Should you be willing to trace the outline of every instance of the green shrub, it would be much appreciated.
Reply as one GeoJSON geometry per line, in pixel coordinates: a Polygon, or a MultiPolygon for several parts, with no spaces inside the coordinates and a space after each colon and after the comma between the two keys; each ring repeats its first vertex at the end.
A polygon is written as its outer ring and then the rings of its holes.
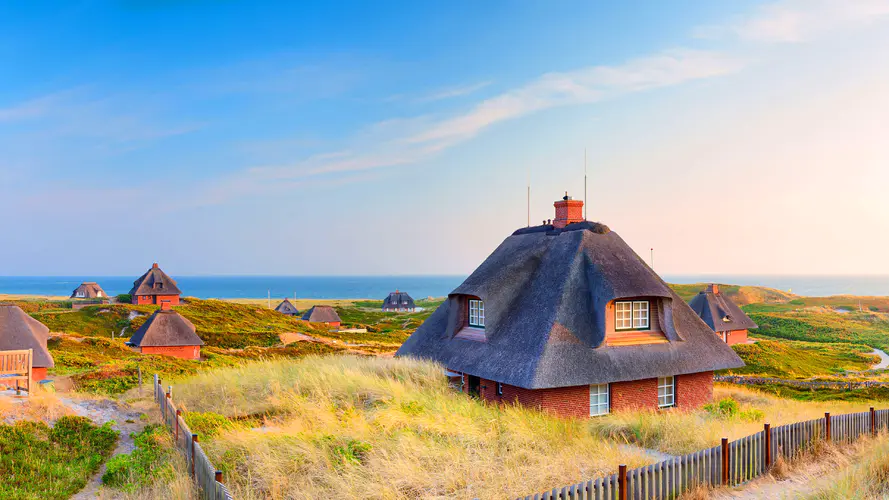
{"type": "Polygon", "coordinates": [[[133,492],[159,480],[169,480],[173,474],[171,462],[174,451],[169,441],[170,437],[166,428],[161,425],[153,424],[147,426],[140,432],[133,435],[135,446],[133,453],[114,456],[106,465],[106,471],[102,478],[103,483],[108,486],[129,492],[133,492]]]}
{"type": "Polygon", "coordinates": [[[208,438],[216,435],[221,431],[235,428],[236,424],[228,418],[222,415],[212,412],[188,412],[184,414],[184,419],[190,430],[194,433],[208,438]]]}
{"type": "Polygon", "coordinates": [[[131,303],[132,301],[132,296],[129,294],[118,294],[116,297],[117,302],[122,303],[131,303]]]}

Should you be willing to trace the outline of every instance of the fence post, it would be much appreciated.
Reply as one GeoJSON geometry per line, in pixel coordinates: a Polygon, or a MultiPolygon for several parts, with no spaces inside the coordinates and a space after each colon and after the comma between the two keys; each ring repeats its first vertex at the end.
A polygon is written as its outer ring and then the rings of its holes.
{"type": "Polygon", "coordinates": [[[224,484],[223,481],[222,472],[218,470],[216,470],[215,473],[215,480],[217,483],[224,484]]]}
{"type": "Polygon", "coordinates": [[[193,477],[195,474],[195,463],[196,459],[195,452],[195,445],[198,441],[198,434],[192,434],[191,451],[191,472],[193,477]]]}
{"type": "Polygon", "coordinates": [[[171,397],[170,393],[166,393],[165,395],[164,404],[164,409],[163,413],[164,419],[164,424],[166,425],[167,423],[166,419],[167,419],[168,408],[170,404],[170,397],[171,397]]]}
{"type": "Polygon", "coordinates": [[[772,463],[771,448],[771,431],[769,422],[764,424],[764,429],[765,445],[764,449],[765,453],[765,466],[767,472],[770,468],[772,463]]]}
{"type": "Polygon", "coordinates": [[[618,478],[618,500],[627,500],[626,484],[627,474],[627,466],[624,464],[619,465],[618,478]]]}
{"type": "Polygon", "coordinates": [[[875,411],[874,407],[870,407],[870,416],[871,432],[873,436],[876,436],[877,432],[876,430],[875,411]]]}
{"type": "Polygon", "coordinates": [[[825,412],[826,439],[827,443],[831,441],[831,417],[829,412],[825,412]]]}
{"type": "Polygon", "coordinates": [[[176,411],[175,424],[175,442],[178,447],[179,426],[179,418],[181,414],[181,410],[177,409],[176,411]]]}
{"type": "Polygon", "coordinates": [[[160,381],[160,380],[157,374],[155,372],[154,377],[154,384],[152,389],[155,402],[157,402],[158,398],[157,397],[157,387],[160,381]]]}
{"type": "Polygon", "coordinates": [[[722,485],[728,485],[729,481],[729,447],[727,438],[721,438],[722,460],[722,485]]]}

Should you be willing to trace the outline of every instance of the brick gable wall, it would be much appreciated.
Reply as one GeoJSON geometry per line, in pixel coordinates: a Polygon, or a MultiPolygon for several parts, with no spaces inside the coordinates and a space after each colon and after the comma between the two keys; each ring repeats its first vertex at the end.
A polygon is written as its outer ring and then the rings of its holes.
{"type": "Polygon", "coordinates": [[[689,409],[697,408],[711,401],[713,397],[713,372],[702,372],[686,375],[681,375],[676,377],[676,405],[678,408],[689,409]]]}
{"type": "Polygon", "coordinates": [[[132,297],[132,303],[140,305],[158,305],[166,301],[170,302],[171,305],[180,305],[180,295],[156,295],[158,296],[150,295],[146,296],[142,295],[137,295],[132,297]]]}
{"type": "Polygon", "coordinates": [[[142,354],[159,354],[184,359],[199,359],[200,355],[200,346],[146,346],[140,348],[142,354]]]}
{"type": "Polygon", "coordinates": [[[731,331],[726,333],[726,341],[728,345],[732,345],[747,342],[748,335],[748,331],[746,330],[739,330],[731,331]]]}

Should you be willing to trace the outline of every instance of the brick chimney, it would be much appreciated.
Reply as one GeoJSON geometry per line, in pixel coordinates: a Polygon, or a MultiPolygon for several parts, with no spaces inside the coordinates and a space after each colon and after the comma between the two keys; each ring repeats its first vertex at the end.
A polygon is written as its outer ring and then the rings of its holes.
{"type": "Polygon", "coordinates": [[[555,228],[564,228],[566,225],[577,222],[581,222],[584,220],[583,213],[583,201],[577,200],[573,200],[566,192],[562,200],[554,202],[555,212],[555,219],[553,219],[552,224],[555,228]]]}
{"type": "Polygon", "coordinates": [[[170,311],[171,309],[171,302],[169,301],[162,301],[161,304],[161,310],[164,311],[170,311]]]}
{"type": "Polygon", "coordinates": [[[711,284],[709,285],[708,286],[707,291],[714,294],[719,294],[719,285],[717,284],[711,284]]]}
{"type": "Polygon", "coordinates": [[[153,263],[152,266],[152,268],[156,268],[155,269],[159,267],[157,263],[153,263]]]}

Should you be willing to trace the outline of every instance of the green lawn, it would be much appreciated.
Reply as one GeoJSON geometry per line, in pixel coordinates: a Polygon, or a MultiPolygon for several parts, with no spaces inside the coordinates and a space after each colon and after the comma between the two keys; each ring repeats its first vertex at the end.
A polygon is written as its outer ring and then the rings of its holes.
{"type": "Polygon", "coordinates": [[[108,424],[98,427],[85,417],[61,417],[52,428],[42,422],[20,421],[13,425],[0,424],[0,498],[9,500],[26,499],[66,499],[83,488],[91,476],[96,472],[115,447],[118,435],[108,424]]]}

